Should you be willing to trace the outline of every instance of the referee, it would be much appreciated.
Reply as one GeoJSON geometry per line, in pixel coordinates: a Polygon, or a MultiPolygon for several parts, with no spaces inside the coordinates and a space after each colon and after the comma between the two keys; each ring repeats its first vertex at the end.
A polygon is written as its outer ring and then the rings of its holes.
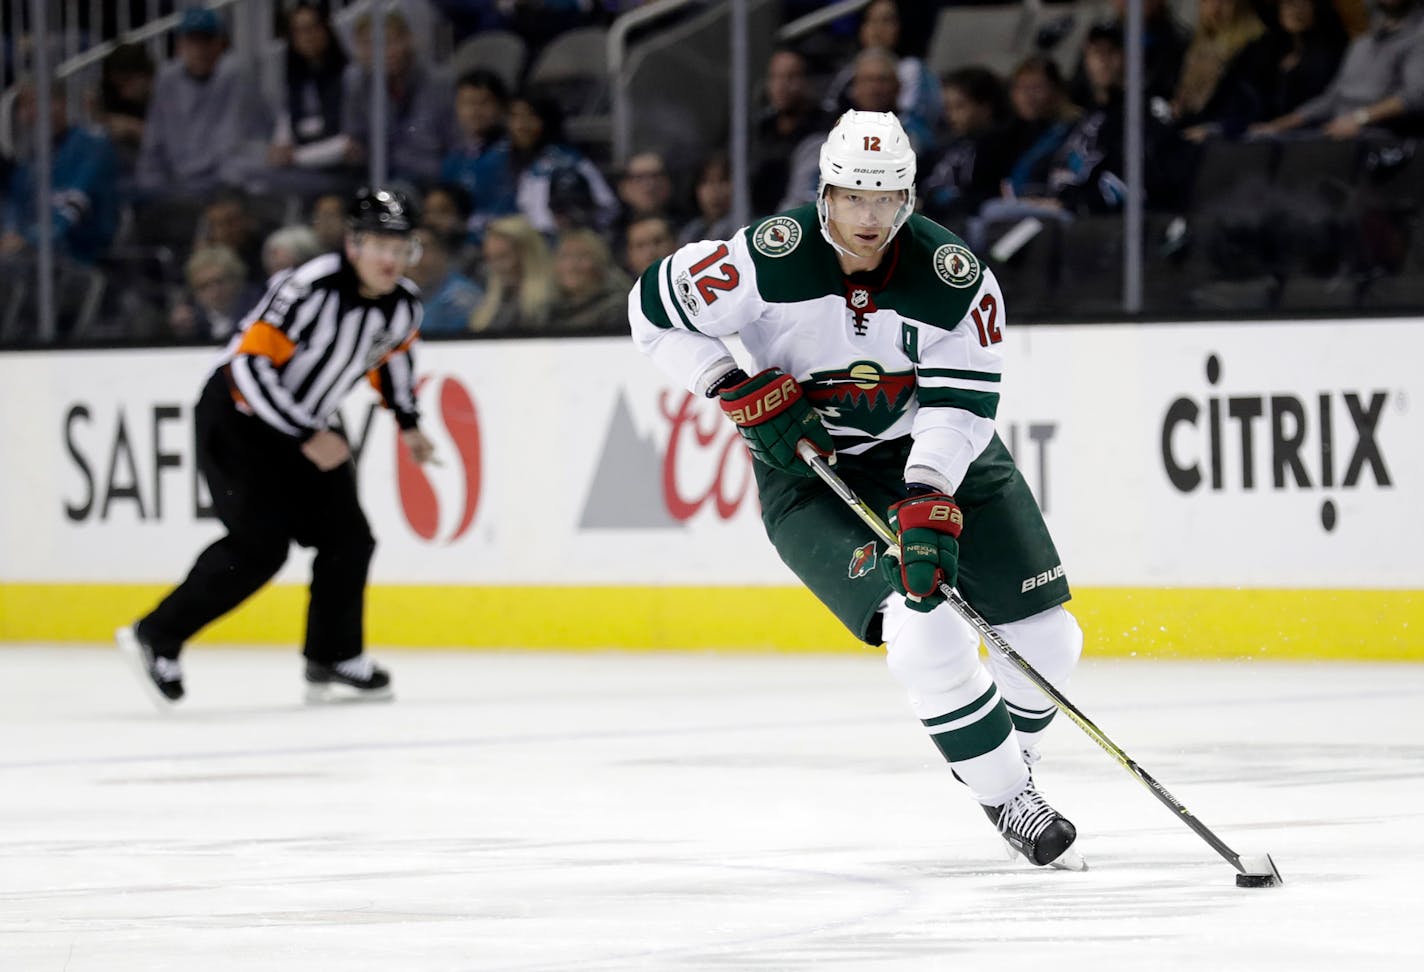
{"type": "Polygon", "coordinates": [[[411,206],[401,191],[362,187],[349,202],[344,252],[324,254],[278,277],[228,345],[204,387],[195,412],[197,464],[205,475],[216,511],[228,533],[200,554],[185,580],[148,615],[116,632],[116,642],[162,707],[184,697],[179,655],[184,643],[204,627],[242,603],[279,571],[293,542],[314,549],[304,650],[308,701],[391,698],[390,676],[364,654],[363,610],[368,567],[376,543],[358,499],[355,470],[347,440],[330,424],[346,394],[367,374],[398,422],[402,441],[417,462],[430,461],[434,448],[418,427],[411,348],[418,335],[423,310],[417,288],[403,274],[418,257],[411,206]]]}

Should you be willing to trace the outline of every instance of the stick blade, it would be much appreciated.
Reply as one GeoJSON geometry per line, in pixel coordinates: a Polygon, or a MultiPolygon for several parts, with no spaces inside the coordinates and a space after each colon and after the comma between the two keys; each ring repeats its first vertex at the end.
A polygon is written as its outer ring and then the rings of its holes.
{"type": "Polygon", "coordinates": [[[1241,872],[1235,877],[1236,885],[1243,888],[1276,887],[1283,885],[1284,881],[1270,854],[1247,857],[1240,857],[1241,872]]]}

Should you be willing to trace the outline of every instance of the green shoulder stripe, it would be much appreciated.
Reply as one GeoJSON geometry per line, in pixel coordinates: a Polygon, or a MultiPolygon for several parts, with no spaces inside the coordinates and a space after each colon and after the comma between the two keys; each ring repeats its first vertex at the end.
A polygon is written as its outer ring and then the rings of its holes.
{"type": "Polygon", "coordinates": [[[952,330],[968,313],[983,277],[983,266],[978,258],[958,236],[924,216],[914,213],[900,232],[901,248],[898,267],[890,286],[876,298],[881,307],[892,307],[903,316],[945,330],[952,330]]]}
{"type": "Polygon", "coordinates": [[[675,326],[668,315],[660,297],[657,276],[662,265],[666,259],[655,262],[646,269],[640,277],[639,283],[641,308],[645,317],[657,327],[663,329],[671,329],[675,326]]]}
{"type": "Polygon", "coordinates": [[[815,205],[809,204],[762,220],[747,227],[748,245],[756,272],[758,293],[768,303],[792,303],[812,300],[842,291],[841,274],[834,252],[822,237],[815,205]]]}

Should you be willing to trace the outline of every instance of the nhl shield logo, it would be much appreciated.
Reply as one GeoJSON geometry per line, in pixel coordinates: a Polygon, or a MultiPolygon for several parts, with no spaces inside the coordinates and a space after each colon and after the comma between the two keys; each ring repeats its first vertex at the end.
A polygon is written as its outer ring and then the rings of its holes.
{"type": "Polygon", "coordinates": [[[862,288],[857,288],[851,292],[849,303],[851,307],[858,310],[863,309],[869,304],[869,295],[868,291],[862,288]]]}
{"type": "Polygon", "coordinates": [[[783,216],[777,216],[769,219],[760,225],[755,231],[752,238],[752,244],[756,250],[767,257],[778,258],[786,255],[795,250],[801,240],[802,232],[800,225],[793,219],[783,216]]]}
{"type": "Polygon", "coordinates": [[[877,558],[876,545],[875,541],[871,541],[854,550],[848,566],[848,575],[850,579],[856,579],[868,575],[875,567],[877,558]]]}
{"type": "Polygon", "coordinates": [[[960,244],[944,244],[935,251],[933,261],[938,276],[947,284],[956,288],[966,288],[976,283],[980,275],[979,261],[969,249],[960,244]]]}

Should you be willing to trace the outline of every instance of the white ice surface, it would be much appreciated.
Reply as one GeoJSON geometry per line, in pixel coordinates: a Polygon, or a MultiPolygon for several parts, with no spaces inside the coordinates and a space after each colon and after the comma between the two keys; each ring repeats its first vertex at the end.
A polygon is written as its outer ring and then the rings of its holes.
{"type": "Polygon", "coordinates": [[[167,718],[153,711],[112,648],[0,648],[0,969],[11,972],[290,970],[737,969],[1345,970],[1418,968],[1424,941],[1424,667],[1085,661],[1068,697],[1239,854],[1271,853],[1288,882],[1282,889],[1238,890],[1230,866],[1070,723],[1060,718],[1036,775],[1046,796],[1075,821],[1092,870],[1078,875],[1004,861],[990,826],[939,761],[878,657],[386,652],[399,700],[387,706],[304,707],[295,652],[195,649],[185,659],[189,698],[167,718]]]}

